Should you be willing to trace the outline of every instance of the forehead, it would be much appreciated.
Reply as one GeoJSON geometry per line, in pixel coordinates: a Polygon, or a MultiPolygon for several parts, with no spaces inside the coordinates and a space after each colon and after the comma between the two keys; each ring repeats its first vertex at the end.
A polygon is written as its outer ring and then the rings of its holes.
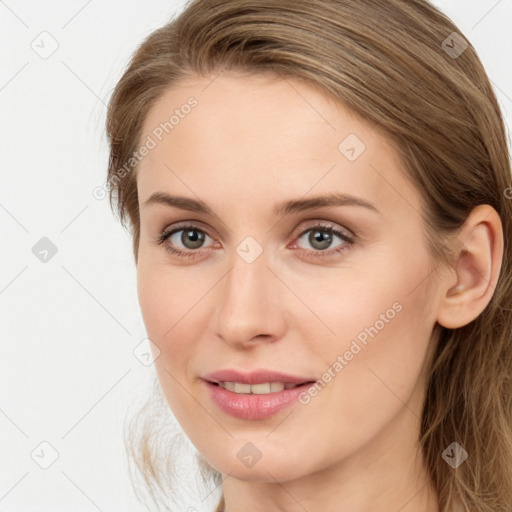
{"type": "Polygon", "coordinates": [[[398,196],[406,196],[409,203],[414,203],[416,192],[405,177],[397,152],[388,138],[374,126],[362,120],[351,111],[310,86],[290,78],[282,79],[267,75],[253,76],[225,73],[205,78],[191,77],[167,90],[148,112],[142,129],[141,142],[152,140],[152,148],[139,164],[137,181],[140,200],[157,190],[172,191],[211,197],[214,193],[221,201],[246,198],[241,207],[269,202],[274,195],[277,202],[285,197],[301,197],[311,190],[312,194],[337,191],[361,196],[379,206],[387,202],[397,202],[398,196]]]}

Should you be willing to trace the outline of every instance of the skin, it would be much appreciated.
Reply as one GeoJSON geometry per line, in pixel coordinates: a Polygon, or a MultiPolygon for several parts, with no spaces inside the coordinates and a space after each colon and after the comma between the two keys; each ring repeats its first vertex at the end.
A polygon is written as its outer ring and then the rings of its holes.
{"type": "Polygon", "coordinates": [[[222,72],[218,77],[191,77],[166,91],[146,115],[141,141],[193,95],[199,104],[140,162],[137,175],[141,228],[137,267],[139,300],[147,332],[155,347],[155,364],[164,395],[175,417],[196,447],[222,475],[227,512],[285,511],[438,512],[437,496],[426,475],[417,442],[426,382],[426,368],[436,342],[432,332],[436,322],[451,328],[464,325],[476,317],[489,302],[499,271],[503,247],[500,218],[489,205],[475,208],[454,243],[457,266],[435,273],[422,228],[419,193],[407,179],[393,145],[382,133],[318,91],[294,80],[222,72]],[[201,377],[220,368],[267,369],[320,379],[366,327],[371,326],[397,302],[402,308],[307,405],[297,403],[268,419],[255,421],[233,418],[220,410],[206,392],[201,377]],[[276,217],[272,211],[279,202],[336,192],[347,193],[373,203],[378,213],[359,206],[333,206],[276,217]],[[195,255],[192,259],[173,255],[156,241],[162,230],[187,220],[207,235],[200,250],[180,232],[165,243],[195,255]],[[157,191],[203,200],[216,215],[186,211],[161,204],[144,204],[157,191]],[[358,236],[352,245],[333,235],[329,256],[320,259],[319,245],[307,237],[319,222],[358,236]],[[248,235],[256,239],[264,252],[249,264],[235,250],[248,235]],[[350,134],[355,134],[367,148],[352,162],[337,147],[350,134]],[[253,467],[246,467],[236,455],[250,441],[263,455],[253,467]],[[345,249],[337,254],[334,248],[345,244],[345,249]]]}

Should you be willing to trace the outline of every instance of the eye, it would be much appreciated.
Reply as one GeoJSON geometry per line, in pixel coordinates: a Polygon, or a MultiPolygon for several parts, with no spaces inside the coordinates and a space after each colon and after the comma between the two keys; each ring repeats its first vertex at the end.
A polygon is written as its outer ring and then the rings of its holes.
{"type": "Polygon", "coordinates": [[[156,241],[159,244],[164,245],[165,249],[171,253],[186,257],[194,257],[202,247],[206,239],[211,237],[202,230],[192,225],[183,225],[170,230],[164,230],[156,241]],[[180,248],[180,244],[182,244],[182,248],[180,248]],[[166,243],[168,241],[171,243],[166,243]]]}
{"type": "MultiPolygon", "coordinates": [[[[298,242],[307,235],[306,240],[313,249],[311,250],[294,244],[292,247],[310,254],[312,258],[322,258],[329,257],[342,252],[350,248],[355,242],[355,236],[341,231],[330,225],[316,224],[301,232],[298,238],[298,242]],[[332,247],[333,241],[337,237],[341,242],[332,247]]],[[[157,238],[156,243],[164,246],[167,251],[180,257],[192,258],[201,253],[207,238],[213,240],[206,232],[194,225],[187,224],[183,225],[175,226],[171,229],[167,228],[157,238]]]]}
{"type": "Polygon", "coordinates": [[[312,257],[328,257],[346,250],[355,243],[355,237],[341,231],[329,225],[318,224],[301,232],[298,239],[299,241],[304,238],[309,245],[314,248],[312,251],[299,246],[298,248],[307,252],[312,253],[312,257]],[[338,244],[333,246],[333,240],[337,237],[340,241],[338,244]]]}

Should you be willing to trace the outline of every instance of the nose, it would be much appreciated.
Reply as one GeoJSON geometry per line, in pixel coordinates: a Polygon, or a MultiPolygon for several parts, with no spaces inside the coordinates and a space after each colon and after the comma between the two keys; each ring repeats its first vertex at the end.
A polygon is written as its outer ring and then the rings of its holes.
{"type": "Polygon", "coordinates": [[[286,327],[285,300],[283,285],[276,275],[268,266],[268,261],[264,252],[254,261],[250,263],[246,261],[235,252],[232,261],[231,268],[218,286],[215,302],[218,305],[212,318],[214,331],[217,337],[235,348],[243,350],[257,344],[274,342],[282,337],[286,327]]]}

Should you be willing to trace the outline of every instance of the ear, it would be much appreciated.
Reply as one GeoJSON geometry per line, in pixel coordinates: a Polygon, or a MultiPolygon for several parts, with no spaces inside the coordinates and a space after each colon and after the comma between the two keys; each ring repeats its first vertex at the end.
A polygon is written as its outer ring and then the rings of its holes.
{"type": "Polygon", "coordinates": [[[479,205],[472,210],[453,242],[458,246],[455,252],[453,272],[445,280],[441,288],[442,295],[440,301],[437,319],[438,323],[447,328],[453,329],[461,327],[471,322],[483,311],[490,301],[494,292],[501,268],[503,255],[503,232],[501,220],[496,210],[489,205],[479,205]]]}

